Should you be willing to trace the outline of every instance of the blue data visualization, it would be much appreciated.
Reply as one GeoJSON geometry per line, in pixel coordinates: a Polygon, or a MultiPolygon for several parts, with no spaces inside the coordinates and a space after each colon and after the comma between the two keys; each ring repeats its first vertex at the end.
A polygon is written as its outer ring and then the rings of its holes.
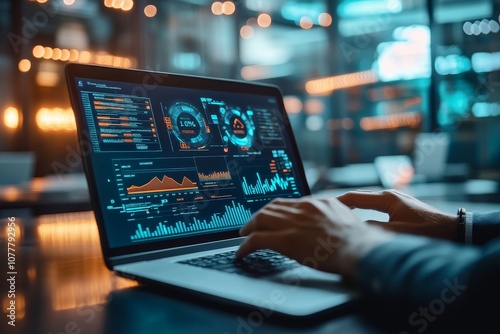
{"type": "Polygon", "coordinates": [[[231,201],[232,205],[225,205],[225,211],[221,214],[216,213],[212,215],[208,222],[206,219],[200,220],[193,216],[188,222],[178,221],[173,224],[165,224],[161,222],[156,225],[153,230],[148,227],[144,228],[139,224],[137,224],[137,228],[134,235],[130,237],[132,241],[161,237],[185,233],[217,229],[241,225],[247,222],[250,218],[252,214],[251,211],[245,208],[241,204],[231,201]]]}

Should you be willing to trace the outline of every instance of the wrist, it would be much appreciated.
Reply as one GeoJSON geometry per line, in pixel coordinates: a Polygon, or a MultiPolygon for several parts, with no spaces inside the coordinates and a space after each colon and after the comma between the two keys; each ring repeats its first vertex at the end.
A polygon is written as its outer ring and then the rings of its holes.
{"type": "Polygon", "coordinates": [[[339,273],[347,278],[352,279],[356,278],[357,265],[359,261],[377,247],[391,240],[395,237],[395,234],[378,227],[366,225],[366,228],[362,230],[357,230],[355,235],[350,236],[345,239],[343,244],[338,253],[339,273]]]}
{"type": "Polygon", "coordinates": [[[442,225],[443,225],[445,229],[444,238],[453,241],[457,241],[459,238],[459,219],[458,215],[454,215],[446,214],[442,219],[442,225]]]}

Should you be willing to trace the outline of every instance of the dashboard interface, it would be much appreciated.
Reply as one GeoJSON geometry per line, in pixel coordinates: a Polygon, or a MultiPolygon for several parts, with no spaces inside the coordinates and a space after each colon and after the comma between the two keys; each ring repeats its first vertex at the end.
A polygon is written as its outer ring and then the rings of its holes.
{"type": "Polygon", "coordinates": [[[276,197],[301,197],[307,193],[303,178],[298,175],[298,162],[283,116],[281,104],[276,97],[166,86],[150,86],[119,82],[80,78],[76,78],[76,85],[83,115],[83,124],[88,140],[83,146],[90,155],[101,210],[110,248],[238,229],[262,206],[276,197]]]}

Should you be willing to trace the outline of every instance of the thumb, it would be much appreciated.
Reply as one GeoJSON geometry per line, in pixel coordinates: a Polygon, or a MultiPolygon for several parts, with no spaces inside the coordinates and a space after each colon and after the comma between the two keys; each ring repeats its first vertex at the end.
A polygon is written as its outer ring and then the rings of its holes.
{"type": "Polygon", "coordinates": [[[383,225],[388,223],[385,221],[371,220],[367,220],[366,223],[373,225],[383,225]]]}

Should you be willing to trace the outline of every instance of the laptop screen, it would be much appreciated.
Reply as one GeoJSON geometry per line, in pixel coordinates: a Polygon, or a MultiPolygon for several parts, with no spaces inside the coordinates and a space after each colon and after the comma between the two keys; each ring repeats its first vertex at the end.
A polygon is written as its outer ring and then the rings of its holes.
{"type": "Polygon", "coordinates": [[[180,86],[176,84],[140,84],[81,77],[74,77],[74,86],[80,110],[77,114],[81,131],[85,133],[85,139],[81,146],[87,158],[87,169],[91,169],[97,199],[109,247],[114,248],[237,230],[262,206],[276,197],[300,197],[308,194],[308,190],[280,95],[233,92],[219,89],[217,85],[203,89],[180,86]]]}

